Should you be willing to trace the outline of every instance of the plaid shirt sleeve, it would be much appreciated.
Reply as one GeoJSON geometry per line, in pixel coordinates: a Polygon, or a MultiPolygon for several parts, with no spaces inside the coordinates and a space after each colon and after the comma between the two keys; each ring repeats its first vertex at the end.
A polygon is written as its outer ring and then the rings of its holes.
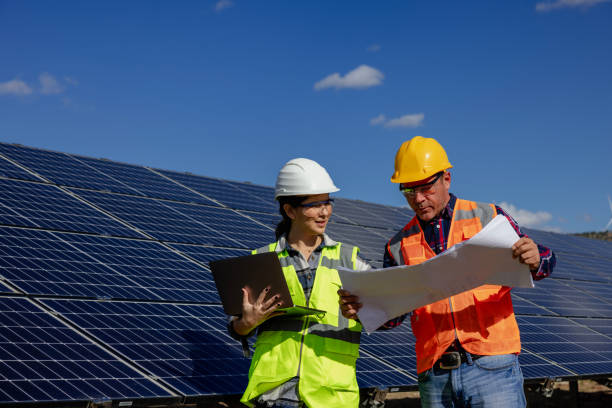
{"type": "MultiPolygon", "coordinates": [[[[556,261],[556,257],[552,250],[542,245],[537,244],[540,256],[540,265],[537,271],[532,271],[532,276],[534,280],[540,280],[550,275],[555,267],[556,261]]],[[[496,206],[497,213],[506,217],[509,221],[511,225],[519,236],[520,237],[527,237],[527,235],[523,233],[515,220],[500,207],[496,206]]]]}

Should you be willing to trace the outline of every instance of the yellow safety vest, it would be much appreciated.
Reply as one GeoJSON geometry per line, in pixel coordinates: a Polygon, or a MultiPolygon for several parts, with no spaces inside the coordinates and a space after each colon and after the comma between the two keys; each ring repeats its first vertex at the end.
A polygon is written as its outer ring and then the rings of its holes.
{"type": "MultiPolygon", "coordinates": [[[[308,302],[286,249],[278,254],[294,304],[327,311],[324,316],[276,317],[268,320],[260,326],[249,373],[249,383],[241,401],[251,407],[258,396],[284,383],[299,375],[298,396],[310,408],[357,407],[359,402],[359,389],[357,384],[355,363],[357,359],[362,325],[354,320],[344,318],[341,313],[337,291],[342,286],[336,267],[341,266],[355,269],[358,247],[338,243],[333,246],[327,246],[322,249],[310,298],[308,302]]],[[[276,242],[252,252],[257,253],[275,251],[278,243],[276,242]]]]}

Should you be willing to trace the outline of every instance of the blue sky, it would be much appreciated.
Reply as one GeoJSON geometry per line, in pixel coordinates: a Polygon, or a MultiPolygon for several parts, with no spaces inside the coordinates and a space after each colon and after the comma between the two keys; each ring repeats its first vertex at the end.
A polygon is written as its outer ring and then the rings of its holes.
{"type": "Polygon", "coordinates": [[[464,198],[500,203],[525,226],[563,232],[602,230],[612,216],[608,195],[612,194],[610,159],[612,143],[612,0],[482,1],[181,1],[25,2],[0,0],[0,141],[272,186],[279,168],[292,157],[308,157],[324,164],[341,190],[339,196],[392,205],[406,205],[395,184],[390,183],[395,152],[402,142],[416,135],[437,138],[446,149],[453,166],[451,191],[464,198]]]}

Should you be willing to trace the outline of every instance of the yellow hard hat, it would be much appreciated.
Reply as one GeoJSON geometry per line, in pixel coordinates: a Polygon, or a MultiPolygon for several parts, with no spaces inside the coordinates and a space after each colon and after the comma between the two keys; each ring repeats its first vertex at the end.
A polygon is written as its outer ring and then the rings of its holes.
{"type": "Polygon", "coordinates": [[[421,136],[416,136],[410,140],[403,143],[398,150],[395,159],[395,171],[390,180],[394,183],[408,183],[423,180],[439,172],[452,168],[445,151],[441,145],[434,138],[425,138],[421,136]]]}

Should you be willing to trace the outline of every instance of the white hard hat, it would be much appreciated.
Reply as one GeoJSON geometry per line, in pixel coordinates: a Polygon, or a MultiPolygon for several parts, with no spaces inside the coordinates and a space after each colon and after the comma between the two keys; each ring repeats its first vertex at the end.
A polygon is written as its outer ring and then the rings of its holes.
{"type": "Polygon", "coordinates": [[[334,184],[331,178],[325,169],[316,162],[312,160],[304,158],[295,158],[286,163],[281,169],[278,175],[275,187],[275,198],[286,196],[311,195],[329,193],[340,191],[334,184]]]}

